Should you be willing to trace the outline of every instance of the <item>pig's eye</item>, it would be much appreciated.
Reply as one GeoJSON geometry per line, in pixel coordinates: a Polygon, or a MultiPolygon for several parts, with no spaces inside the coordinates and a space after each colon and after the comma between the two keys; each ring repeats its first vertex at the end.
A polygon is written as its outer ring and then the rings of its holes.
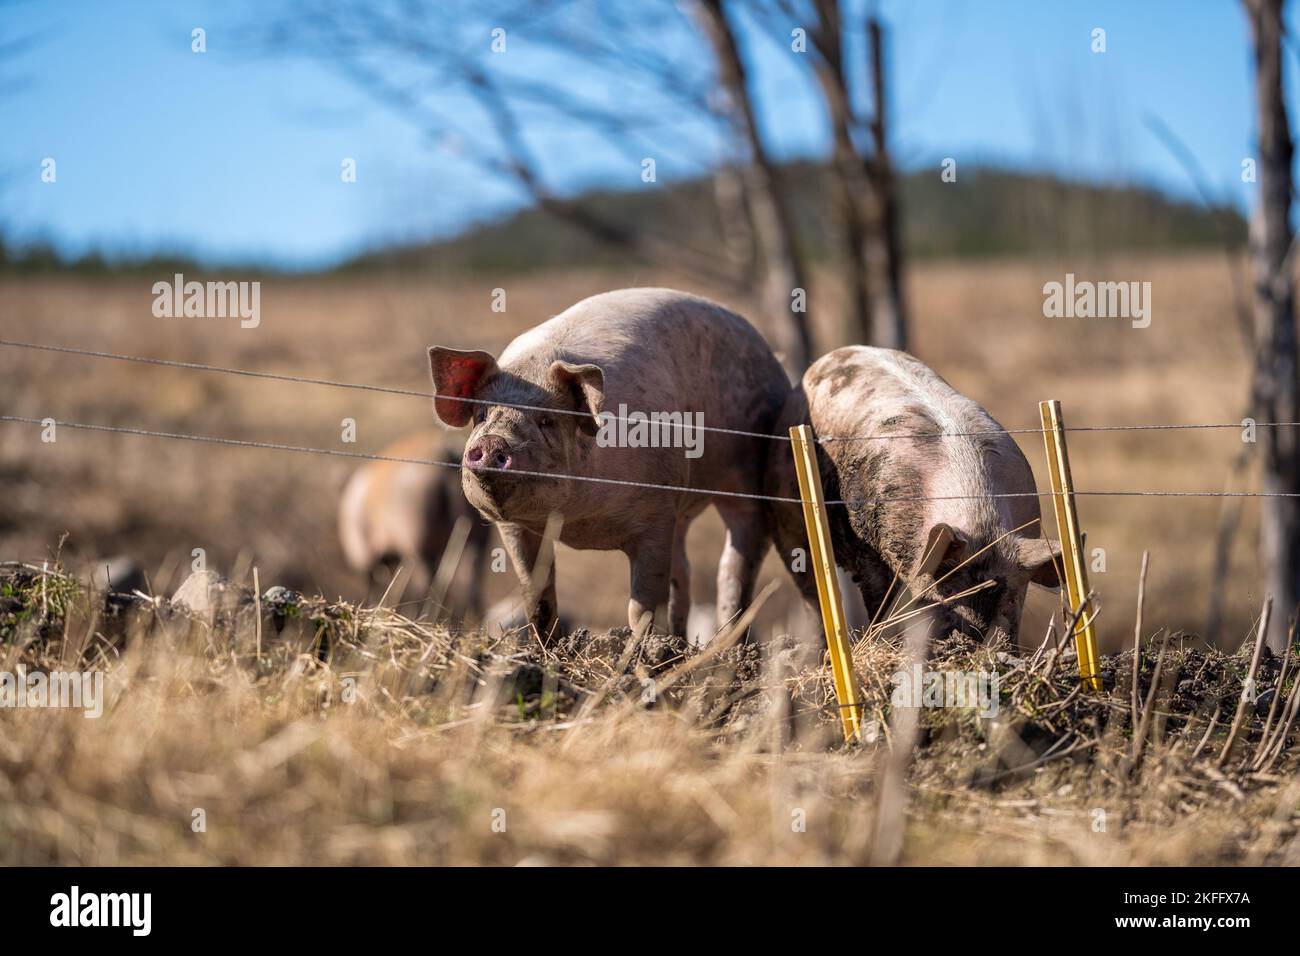
{"type": "Polygon", "coordinates": [[[543,415],[538,421],[539,428],[548,429],[554,427],[555,421],[551,416],[543,415]]]}

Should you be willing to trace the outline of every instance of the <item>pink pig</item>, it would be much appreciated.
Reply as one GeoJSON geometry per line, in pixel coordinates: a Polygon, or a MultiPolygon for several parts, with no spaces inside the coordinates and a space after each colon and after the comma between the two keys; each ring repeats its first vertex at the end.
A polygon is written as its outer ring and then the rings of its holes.
{"type": "Polygon", "coordinates": [[[532,612],[529,620],[543,640],[552,639],[558,613],[553,565],[534,591],[533,574],[549,515],[563,517],[559,540],[575,548],[623,551],[630,563],[629,623],[635,630],[653,623],[684,636],[690,603],[690,577],[685,544],[689,525],[712,501],[728,531],[718,574],[717,617],[723,623],[738,614],[751,598],[755,576],[770,542],[760,501],[730,495],[759,495],[770,439],[697,428],[772,433],[789,389],[788,378],[760,334],[744,318],[709,300],[673,290],[648,288],[613,291],[588,298],[514,339],[497,360],[490,353],[434,347],[428,350],[438,418],[451,427],[472,426],[461,465],[467,500],[498,527],[532,612]],[[659,447],[617,439],[635,416],[680,413],[683,427],[670,430],[659,447]]]}
{"type": "MultiPolygon", "coordinates": [[[[987,640],[1016,642],[1026,593],[1031,583],[1057,588],[1060,547],[1043,536],[1033,471],[1013,438],[978,404],[955,390],[934,371],[906,352],[857,346],[838,349],[815,361],[788,397],[781,428],[807,423],[819,438],[818,457],[826,499],[848,501],[828,508],[837,562],[853,574],[870,614],[875,614],[887,595],[906,589],[926,596],[921,603],[942,602],[935,629],[944,634],[955,628],[987,640]],[[954,597],[982,584],[980,591],[954,597]]],[[[769,506],[777,545],[788,565],[793,548],[808,548],[800,506],[778,503],[769,506]]],[[[790,454],[771,458],[766,492],[772,497],[800,497],[790,454]]],[[[810,604],[816,601],[815,583],[810,571],[792,574],[810,604]]]]}

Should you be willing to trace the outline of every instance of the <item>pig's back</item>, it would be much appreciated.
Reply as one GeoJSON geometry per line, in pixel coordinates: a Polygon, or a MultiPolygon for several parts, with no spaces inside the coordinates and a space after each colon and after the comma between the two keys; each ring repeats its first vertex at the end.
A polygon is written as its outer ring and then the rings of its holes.
{"type": "MultiPolygon", "coordinates": [[[[594,295],[515,339],[501,356],[500,365],[538,376],[555,360],[600,365],[605,372],[605,408],[616,413],[621,403],[630,412],[702,412],[704,426],[772,434],[788,390],[788,379],[763,337],[747,320],[713,301],[679,291],[656,288],[632,288],[594,295]]],[[[711,486],[726,490],[757,490],[762,461],[772,441],[707,432],[703,459],[693,463],[693,484],[702,487],[706,473],[722,481],[711,486]]],[[[663,456],[663,466],[676,470],[681,452],[663,456]]]]}
{"type": "Polygon", "coordinates": [[[664,288],[634,288],[611,291],[584,299],[557,316],[518,336],[501,355],[501,366],[545,364],[555,360],[599,364],[605,371],[608,400],[619,401],[619,392],[634,392],[629,398],[660,401],[659,410],[703,410],[710,400],[720,407],[735,405],[732,395],[759,393],[779,408],[789,384],[765,340],[747,320],[719,304],[692,294],[664,288]],[[683,404],[667,403],[677,397],[683,404]]]}
{"type": "Polygon", "coordinates": [[[889,537],[911,539],[917,531],[940,519],[960,528],[985,527],[992,523],[1015,527],[1038,515],[1037,501],[1032,498],[994,498],[998,493],[1034,491],[1033,473],[1015,441],[983,407],[954,389],[928,366],[908,354],[893,350],[859,346],[837,349],[811,366],[803,380],[811,421],[819,437],[835,439],[822,446],[836,465],[845,498],[895,499],[864,504],[854,523],[881,545],[883,551],[896,551],[902,543],[889,537]],[[927,501],[899,501],[904,498],[931,498],[927,501]],[[907,533],[888,535],[891,526],[907,533]]]}
{"type": "Polygon", "coordinates": [[[802,381],[814,416],[822,418],[819,427],[853,425],[848,434],[869,434],[886,434],[906,431],[950,433],[1000,428],[980,405],[953,389],[942,377],[910,354],[896,350],[865,346],[851,346],[838,349],[818,360],[806,372],[802,381]],[[929,427],[910,428],[913,423],[929,427]]]}

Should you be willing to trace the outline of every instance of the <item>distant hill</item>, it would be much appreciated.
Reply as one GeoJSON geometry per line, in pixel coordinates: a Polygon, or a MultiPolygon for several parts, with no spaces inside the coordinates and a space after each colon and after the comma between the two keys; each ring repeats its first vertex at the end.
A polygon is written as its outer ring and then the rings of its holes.
{"type": "MultiPolygon", "coordinates": [[[[1247,222],[1235,209],[1177,201],[1153,189],[1133,186],[1100,186],[994,168],[961,170],[957,182],[944,184],[936,171],[911,173],[903,178],[902,201],[906,247],[913,258],[1092,253],[1110,250],[1174,249],[1218,246],[1224,234],[1239,242],[1246,236],[1247,222]]],[[[364,254],[340,267],[345,272],[387,269],[455,273],[532,271],[572,265],[621,265],[627,255],[534,208],[471,229],[450,239],[364,254]]],[[[722,241],[712,199],[713,181],[704,178],[637,190],[596,190],[579,197],[580,204],[617,223],[635,223],[658,235],[678,237],[705,249],[722,241]]],[[[826,177],[823,167],[803,161],[786,167],[784,173],[792,190],[800,232],[810,257],[822,260],[834,246],[826,177]]]]}
{"type": "MultiPolygon", "coordinates": [[[[1226,206],[1212,209],[1172,199],[1152,189],[1132,186],[1100,186],[988,167],[960,170],[957,183],[942,183],[936,169],[903,177],[902,202],[906,245],[911,258],[1055,255],[1113,250],[1172,249],[1217,246],[1225,234],[1238,241],[1246,235],[1246,220],[1226,206]]],[[[575,266],[627,265],[627,255],[538,210],[530,209],[469,229],[450,239],[376,250],[347,261],[330,272],[417,271],[424,274],[505,273],[575,266]]],[[[612,222],[633,224],[700,249],[721,243],[711,179],[701,178],[635,190],[595,190],[578,197],[582,205],[612,222]]],[[[0,274],[71,273],[87,275],[213,273],[181,255],[107,261],[95,252],[74,260],[61,259],[49,246],[7,247],[0,237],[0,274]]],[[[835,247],[824,166],[801,161],[784,167],[805,248],[814,261],[825,259],[835,247]]],[[[244,273],[277,272],[244,266],[244,273]]]]}
{"type": "Polygon", "coordinates": [[[254,264],[218,267],[202,264],[195,259],[180,253],[163,253],[145,256],[115,256],[108,259],[96,250],[74,258],[63,256],[48,242],[30,243],[19,245],[9,244],[0,234],[0,275],[75,275],[93,278],[122,276],[167,277],[180,272],[193,279],[221,278],[236,267],[242,279],[281,274],[285,271],[254,264]]]}

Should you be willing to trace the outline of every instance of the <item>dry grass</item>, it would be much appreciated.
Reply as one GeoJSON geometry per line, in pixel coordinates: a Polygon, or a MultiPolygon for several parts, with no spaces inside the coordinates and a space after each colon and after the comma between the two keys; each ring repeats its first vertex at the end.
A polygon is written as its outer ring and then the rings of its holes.
{"type": "MultiPolygon", "coordinates": [[[[263,611],[260,655],[255,597],[245,589],[227,588],[210,618],[141,598],[103,614],[101,600],[57,573],[9,567],[0,576],[0,669],[104,670],[109,704],[97,720],[73,710],[8,710],[0,746],[0,864],[857,864],[877,860],[880,777],[894,736],[889,674],[905,665],[899,645],[874,641],[857,658],[872,731],[863,747],[840,747],[827,671],[776,649],[761,664],[743,645],[713,656],[657,641],[630,646],[627,631],[578,635],[545,654],[522,634],[497,639],[409,620],[394,612],[295,597],[263,611]],[[206,829],[194,833],[195,810],[204,811],[206,829]]],[[[1249,771],[1265,720],[1252,711],[1230,760],[1217,769],[1225,721],[1193,757],[1214,707],[1229,713],[1241,691],[1250,657],[1171,648],[1157,683],[1150,745],[1134,770],[1126,659],[1108,660],[1108,693],[1092,699],[1079,693],[1072,660],[1048,645],[1029,657],[950,643],[939,650],[931,668],[998,671],[1001,678],[998,719],[983,722],[968,708],[925,709],[902,818],[903,863],[1178,864],[1300,862],[1294,756],[1288,748],[1268,774],[1249,771]]],[[[1272,662],[1255,675],[1260,689],[1294,682],[1272,662]]],[[[1151,683],[1154,655],[1145,655],[1140,685],[1151,683]]]]}

